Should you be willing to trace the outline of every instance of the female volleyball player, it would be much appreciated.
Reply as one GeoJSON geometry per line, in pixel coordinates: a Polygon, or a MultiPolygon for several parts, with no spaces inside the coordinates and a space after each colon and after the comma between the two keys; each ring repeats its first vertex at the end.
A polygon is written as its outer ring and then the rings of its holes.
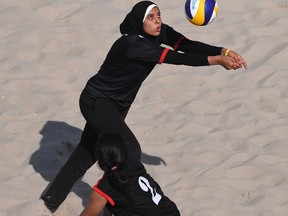
{"type": "Polygon", "coordinates": [[[174,202],[164,195],[160,187],[157,183],[146,171],[140,160],[133,160],[129,162],[131,151],[128,151],[127,144],[118,133],[112,132],[105,132],[99,136],[95,153],[95,157],[98,158],[98,165],[104,172],[103,176],[94,187],[90,195],[89,203],[83,211],[80,216],[96,216],[101,214],[105,206],[114,216],[128,216],[132,215],[143,216],[181,216],[174,202]]]}
{"type": "Polygon", "coordinates": [[[197,66],[220,65],[228,70],[232,69],[247,68],[245,60],[237,53],[222,47],[218,47],[195,41],[190,40],[166,24],[162,23],[161,13],[157,5],[149,1],[141,1],[134,6],[120,25],[120,31],[122,35],[112,46],[97,74],[90,78],[85,87],[80,97],[80,108],[86,122],[81,138],[80,143],[55,178],[45,190],[41,196],[47,208],[52,212],[56,211],[60,204],[64,201],[75,182],[97,161],[97,157],[93,155],[96,145],[95,141],[100,133],[109,130],[117,131],[129,144],[128,148],[131,153],[131,160],[140,160],[141,153],[140,146],[135,136],[125,122],[125,118],[143,82],[151,72],[156,64],[160,64],[164,63],[178,65],[197,66]],[[168,45],[163,48],[161,44],[168,45]],[[172,48],[164,48],[168,46],[172,48]]]}

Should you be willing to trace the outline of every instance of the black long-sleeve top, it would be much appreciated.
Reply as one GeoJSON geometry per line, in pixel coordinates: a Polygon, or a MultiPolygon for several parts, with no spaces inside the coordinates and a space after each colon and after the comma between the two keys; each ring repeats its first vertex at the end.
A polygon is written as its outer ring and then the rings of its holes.
{"type": "Polygon", "coordinates": [[[116,189],[112,186],[109,180],[109,174],[105,173],[103,176],[92,189],[102,196],[107,200],[106,206],[109,210],[114,216],[176,216],[180,216],[180,213],[175,203],[166,196],[157,182],[148,174],[142,165],[142,169],[138,169],[137,172],[128,172],[131,174],[127,177],[129,182],[121,189],[123,190],[116,189]]]}
{"type": "Polygon", "coordinates": [[[84,90],[86,92],[92,97],[100,97],[110,99],[117,103],[121,108],[130,107],[134,100],[143,82],[157,64],[165,63],[178,65],[199,66],[209,65],[208,60],[208,56],[219,55],[222,48],[206,44],[201,42],[189,40],[181,34],[166,24],[162,24],[160,36],[151,38],[144,36],[134,34],[130,35],[122,35],[112,46],[107,55],[105,60],[97,74],[90,78],[84,90]],[[166,45],[174,49],[162,47],[161,44],[166,45]]]}

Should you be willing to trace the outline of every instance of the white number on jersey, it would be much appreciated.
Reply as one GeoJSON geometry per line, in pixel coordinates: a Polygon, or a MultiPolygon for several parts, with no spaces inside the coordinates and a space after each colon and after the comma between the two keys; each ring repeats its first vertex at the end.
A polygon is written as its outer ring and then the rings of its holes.
{"type": "Polygon", "coordinates": [[[148,192],[150,190],[151,195],[152,193],[152,199],[155,204],[156,204],[157,206],[160,201],[162,197],[161,195],[156,192],[156,188],[153,189],[150,184],[148,180],[145,177],[141,176],[138,179],[139,186],[140,186],[143,191],[148,192]]]}

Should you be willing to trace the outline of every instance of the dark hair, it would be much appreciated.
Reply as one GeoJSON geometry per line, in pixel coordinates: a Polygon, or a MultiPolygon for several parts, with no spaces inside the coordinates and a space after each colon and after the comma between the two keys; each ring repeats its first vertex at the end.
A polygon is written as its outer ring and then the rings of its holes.
{"type": "Polygon", "coordinates": [[[100,135],[98,139],[95,154],[96,158],[98,158],[98,162],[99,166],[103,171],[109,175],[109,179],[112,186],[118,189],[122,189],[127,182],[128,181],[126,177],[120,175],[119,172],[122,168],[127,159],[127,145],[125,141],[119,134],[115,132],[109,131],[110,132],[105,132],[100,135]]]}

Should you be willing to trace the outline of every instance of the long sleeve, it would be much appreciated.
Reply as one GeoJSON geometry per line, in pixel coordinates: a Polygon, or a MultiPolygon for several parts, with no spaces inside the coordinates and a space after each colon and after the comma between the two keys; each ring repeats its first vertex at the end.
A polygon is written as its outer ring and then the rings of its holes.
{"type": "Polygon", "coordinates": [[[221,53],[222,47],[219,47],[207,44],[202,42],[190,40],[180,33],[176,31],[171,27],[163,23],[162,28],[162,43],[171,47],[176,51],[181,51],[185,53],[192,53],[196,54],[209,56],[210,55],[220,55],[221,53]]]}
{"type": "Polygon", "coordinates": [[[190,39],[185,38],[179,46],[178,50],[187,53],[192,53],[202,55],[213,56],[222,54],[221,53],[222,47],[219,47],[207,44],[202,42],[189,40],[190,39]]]}
{"type": "Polygon", "coordinates": [[[127,55],[129,58],[143,61],[147,62],[164,63],[179,65],[196,66],[200,66],[209,65],[207,58],[207,55],[202,55],[186,52],[188,53],[182,53],[171,49],[158,46],[152,43],[144,38],[139,37],[135,42],[131,44],[128,50],[127,55]]]}
{"type": "Polygon", "coordinates": [[[178,65],[197,66],[202,66],[209,65],[208,58],[207,56],[203,55],[198,55],[191,53],[181,53],[171,50],[170,49],[167,53],[166,57],[164,58],[163,63],[166,63],[178,65]]]}

